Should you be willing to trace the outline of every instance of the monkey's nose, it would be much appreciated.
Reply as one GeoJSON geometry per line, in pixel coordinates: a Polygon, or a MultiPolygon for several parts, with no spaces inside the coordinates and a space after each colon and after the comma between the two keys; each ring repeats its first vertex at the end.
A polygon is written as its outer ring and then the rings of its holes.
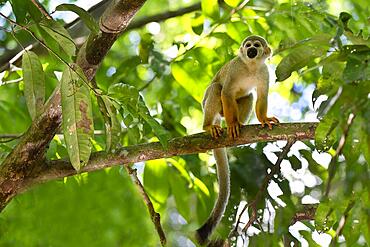
{"type": "Polygon", "coordinates": [[[247,56],[250,58],[254,58],[256,57],[258,52],[256,48],[252,47],[248,49],[247,52],[247,56]]]}

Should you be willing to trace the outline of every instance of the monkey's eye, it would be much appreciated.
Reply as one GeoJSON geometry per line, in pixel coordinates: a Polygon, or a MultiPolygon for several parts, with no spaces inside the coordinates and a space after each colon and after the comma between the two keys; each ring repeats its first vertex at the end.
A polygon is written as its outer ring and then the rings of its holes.
{"type": "Polygon", "coordinates": [[[254,46],[256,47],[260,47],[260,44],[259,43],[255,43],[254,46]]]}
{"type": "Polygon", "coordinates": [[[247,46],[245,47],[250,47],[252,45],[249,43],[245,45],[247,46]]]}

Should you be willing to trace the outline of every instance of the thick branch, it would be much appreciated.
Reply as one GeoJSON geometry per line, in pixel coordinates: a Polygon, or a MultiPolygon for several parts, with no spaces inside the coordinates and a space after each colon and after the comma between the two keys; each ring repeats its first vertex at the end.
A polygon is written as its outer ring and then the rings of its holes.
{"type": "MultiPolygon", "coordinates": [[[[138,162],[175,156],[205,152],[215,148],[235,146],[245,144],[268,141],[285,140],[293,138],[296,140],[302,140],[313,139],[317,123],[287,123],[274,127],[273,131],[266,128],[262,129],[260,125],[250,125],[242,128],[240,137],[234,140],[226,137],[225,135],[217,139],[213,139],[210,135],[203,133],[196,134],[179,138],[175,138],[169,141],[168,147],[165,151],[159,142],[135,145],[122,148],[113,154],[107,154],[104,152],[98,152],[93,154],[87,166],[82,169],[82,172],[90,172],[118,165],[138,162]]],[[[28,179],[24,185],[25,190],[31,185],[69,176],[75,175],[76,173],[69,161],[63,160],[54,160],[46,163],[39,172],[34,172],[35,176],[28,179]]]]}

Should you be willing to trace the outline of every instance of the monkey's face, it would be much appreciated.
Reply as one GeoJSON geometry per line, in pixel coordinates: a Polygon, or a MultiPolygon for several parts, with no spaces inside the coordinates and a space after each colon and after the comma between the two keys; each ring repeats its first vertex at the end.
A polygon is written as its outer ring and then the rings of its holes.
{"type": "Polygon", "coordinates": [[[251,36],[244,40],[242,44],[241,49],[240,47],[241,52],[246,59],[253,60],[257,60],[261,59],[263,60],[270,56],[271,52],[271,50],[267,45],[266,41],[261,37],[257,36],[251,36]]]}

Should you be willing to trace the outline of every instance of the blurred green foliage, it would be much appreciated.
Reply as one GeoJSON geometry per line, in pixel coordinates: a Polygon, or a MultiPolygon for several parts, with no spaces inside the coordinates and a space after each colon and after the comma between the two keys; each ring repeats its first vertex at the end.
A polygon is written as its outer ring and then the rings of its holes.
{"type": "Polygon", "coordinates": [[[158,240],[156,234],[151,234],[154,230],[147,210],[135,187],[126,173],[120,171],[120,167],[88,174],[83,174],[60,181],[54,181],[38,186],[14,199],[2,213],[0,217],[0,246],[133,246],[154,246],[158,240]],[[140,231],[142,236],[138,237],[140,231]]]}
{"type": "MultiPolygon", "coordinates": [[[[213,76],[222,65],[236,55],[240,42],[251,33],[265,37],[275,52],[269,63],[275,70],[277,83],[271,84],[270,97],[270,112],[284,122],[320,120],[314,141],[296,143],[282,164],[281,173],[275,175],[269,187],[275,186],[274,192],[265,193],[257,205],[258,223],[251,225],[258,234],[248,237],[249,246],[279,246],[285,243],[304,243],[314,246],[324,242],[323,238],[328,236],[333,245],[339,241],[335,231],[339,231],[347,246],[370,246],[370,190],[369,186],[370,170],[370,68],[369,64],[370,54],[370,8],[367,0],[339,1],[249,1],[244,8],[236,8],[242,1],[227,0],[224,4],[213,0],[202,0],[198,11],[144,26],[122,34],[103,61],[96,75],[96,82],[102,92],[107,112],[102,114],[98,106],[99,98],[92,96],[95,129],[105,131],[105,135],[94,135],[93,152],[105,149],[112,152],[118,147],[159,140],[165,146],[169,137],[181,136],[200,131],[202,118],[200,102],[204,91],[213,76]],[[314,205],[317,209],[314,222],[306,220],[295,233],[289,227],[295,214],[305,204],[314,205]],[[329,177],[331,182],[330,193],[325,195],[329,177]],[[338,158],[335,150],[344,145],[338,158]],[[352,123],[348,127],[349,116],[355,116],[352,123]]],[[[51,182],[37,187],[15,198],[1,215],[0,233],[2,237],[0,243],[5,246],[158,246],[158,238],[140,198],[127,177],[114,169],[67,179],[67,183],[51,182]]],[[[213,158],[208,153],[146,162],[143,173],[143,182],[157,210],[161,213],[170,246],[191,246],[191,234],[208,216],[217,195],[217,183],[213,158]]],[[[258,192],[267,173],[273,166],[283,144],[260,143],[229,151],[232,187],[230,202],[221,226],[217,230],[217,234],[226,237],[235,219],[236,207],[242,201],[250,202],[258,192]]],[[[38,52],[46,78],[45,96],[49,97],[58,82],[59,73],[66,65],[55,57],[55,53],[66,62],[73,59],[74,48],[72,42],[63,36],[62,21],[46,22],[30,1],[12,1],[9,16],[20,24],[27,25],[53,52],[43,49],[38,52]],[[60,32],[53,32],[51,27],[56,27],[60,32]]],[[[22,69],[12,69],[1,73],[0,90],[0,134],[22,134],[31,123],[25,100],[22,69]]],[[[35,42],[27,31],[16,26],[13,37],[10,24],[0,17],[4,29],[0,29],[0,55],[5,56],[17,47],[18,42],[24,45],[35,42]]],[[[147,2],[135,18],[138,19],[191,5],[197,1],[152,0],[147,2]]],[[[46,156],[50,159],[67,158],[65,142],[58,134],[51,143],[46,156]]],[[[18,142],[14,141],[0,143],[0,162],[18,142]]],[[[47,9],[51,1],[43,1],[47,9]]],[[[0,1],[0,6],[4,6],[6,1],[0,1]]]]}

